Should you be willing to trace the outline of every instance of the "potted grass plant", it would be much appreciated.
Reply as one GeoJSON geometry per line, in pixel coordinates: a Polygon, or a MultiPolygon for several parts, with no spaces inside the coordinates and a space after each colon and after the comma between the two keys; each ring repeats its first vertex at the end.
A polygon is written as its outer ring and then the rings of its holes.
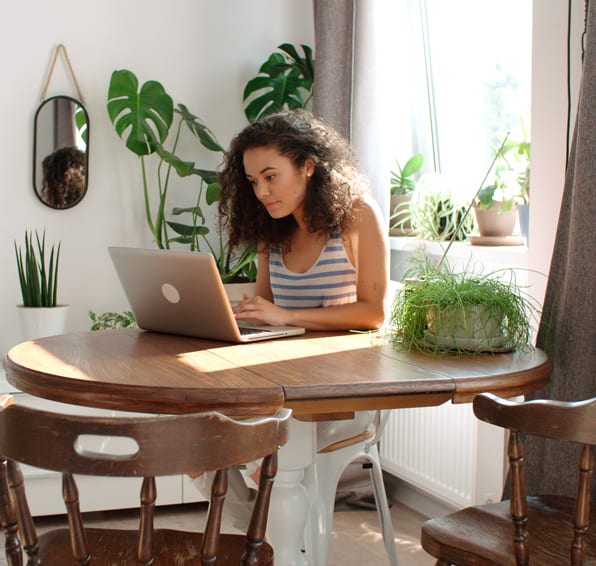
{"type": "Polygon", "coordinates": [[[22,300],[22,304],[17,305],[24,339],[32,339],[44,336],[63,333],[69,305],[62,305],[57,303],[58,273],[61,243],[47,247],[45,229],[41,236],[35,230],[35,238],[32,232],[25,231],[24,247],[19,246],[14,242],[15,253],[22,300]]]}
{"type": "Polygon", "coordinates": [[[469,269],[457,272],[445,264],[436,269],[427,262],[420,262],[408,272],[404,287],[399,291],[393,304],[390,320],[392,342],[396,347],[411,350],[429,350],[435,353],[458,352],[481,352],[524,351],[532,348],[530,319],[537,311],[530,298],[516,284],[514,271],[510,269],[485,274],[469,269]]]}

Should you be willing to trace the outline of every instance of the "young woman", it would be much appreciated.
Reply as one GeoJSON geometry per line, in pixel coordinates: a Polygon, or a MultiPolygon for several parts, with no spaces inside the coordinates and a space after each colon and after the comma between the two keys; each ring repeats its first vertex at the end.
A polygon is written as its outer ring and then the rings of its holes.
{"type": "Polygon", "coordinates": [[[274,325],[295,325],[317,330],[378,329],[384,321],[384,302],[388,278],[388,255],[384,225],[377,205],[368,193],[366,181],[358,172],[353,152],[347,141],[331,128],[306,111],[293,111],[272,115],[246,127],[232,141],[220,175],[222,189],[219,211],[232,246],[249,242],[258,242],[259,250],[256,293],[254,297],[246,297],[235,309],[236,318],[257,320],[274,325]]]}
{"type": "MultiPolygon", "coordinates": [[[[385,228],[377,205],[369,194],[366,182],[358,172],[353,152],[348,142],[335,131],[307,111],[291,111],[268,116],[248,126],[233,139],[226,155],[220,177],[222,190],[219,208],[223,228],[227,230],[231,247],[256,241],[259,250],[256,292],[253,297],[246,296],[234,309],[236,318],[255,320],[274,325],[296,325],[312,330],[378,329],[384,322],[388,272],[388,255],[385,228]]],[[[375,412],[359,412],[352,420],[321,422],[317,424],[317,444],[319,449],[329,444],[362,433],[370,424],[375,412]]],[[[228,511],[243,523],[248,519],[246,502],[250,499],[250,493],[238,471],[232,470],[230,488],[235,497],[226,499],[228,511]]],[[[208,494],[211,474],[204,474],[193,481],[203,494],[208,494]]],[[[250,476],[257,481],[255,472],[250,476]]]]}

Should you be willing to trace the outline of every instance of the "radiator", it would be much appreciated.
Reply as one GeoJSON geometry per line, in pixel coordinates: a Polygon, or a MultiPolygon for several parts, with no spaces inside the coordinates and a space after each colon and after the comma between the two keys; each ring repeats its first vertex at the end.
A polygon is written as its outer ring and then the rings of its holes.
{"type": "Polygon", "coordinates": [[[409,409],[398,409],[391,411],[380,444],[380,451],[383,469],[444,503],[456,508],[500,500],[505,472],[505,435],[503,430],[479,421],[474,417],[470,403],[457,405],[447,403],[441,406],[409,409]]]}

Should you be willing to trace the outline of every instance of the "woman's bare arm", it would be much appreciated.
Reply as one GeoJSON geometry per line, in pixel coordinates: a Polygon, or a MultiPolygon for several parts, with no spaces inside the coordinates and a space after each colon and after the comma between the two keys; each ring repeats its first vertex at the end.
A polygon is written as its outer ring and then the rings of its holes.
{"type": "Polygon", "coordinates": [[[385,319],[385,299],[389,274],[388,261],[387,239],[379,209],[375,202],[368,199],[358,204],[358,213],[354,222],[343,235],[348,253],[354,263],[358,273],[357,286],[357,302],[323,308],[294,310],[281,308],[273,304],[269,278],[268,259],[261,253],[259,259],[256,296],[244,301],[234,309],[238,319],[254,319],[275,325],[289,325],[302,326],[308,329],[321,330],[378,329],[385,319]]]}

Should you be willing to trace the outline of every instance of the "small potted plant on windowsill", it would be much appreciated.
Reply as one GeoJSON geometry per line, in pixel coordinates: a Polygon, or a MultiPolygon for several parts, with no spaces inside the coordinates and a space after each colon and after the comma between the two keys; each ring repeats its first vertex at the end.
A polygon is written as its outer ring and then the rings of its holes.
{"type": "Polygon", "coordinates": [[[507,139],[496,152],[495,173],[492,183],[484,187],[479,191],[474,204],[474,209],[479,233],[482,238],[502,238],[504,243],[511,237],[518,218],[519,206],[527,204],[529,191],[529,161],[530,143],[524,139],[520,142],[507,139]]]}
{"type": "Polygon", "coordinates": [[[51,246],[47,257],[45,229],[41,237],[36,230],[34,239],[32,232],[25,231],[24,250],[14,242],[15,253],[22,299],[23,303],[17,306],[22,328],[23,338],[27,340],[62,333],[64,329],[68,310],[68,305],[57,304],[58,270],[61,244],[51,246]]]}
{"type": "Polygon", "coordinates": [[[396,159],[396,168],[390,172],[390,193],[391,197],[390,202],[390,236],[407,236],[413,234],[410,218],[410,212],[409,210],[412,194],[416,187],[416,181],[414,177],[421,169],[424,161],[424,157],[422,153],[416,153],[408,160],[402,168],[399,162],[396,159]]]}
{"type": "Polygon", "coordinates": [[[445,175],[438,173],[425,173],[418,181],[412,195],[409,211],[409,216],[412,228],[418,238],[433,241],[448,241],[452,239],[459,241],[465,240],[474,227],[474,220],[472,215],[466,213],[470,200],[462,196],[462,192],[457,185],[457,181],[445,175]]]}
{"type": "Polygon", "coordinates": [[[435,353],[457,352],[461,353],[519,351],[531,349],[530,318],[538,312],[531,299],[516,285],[514,270],[506,270],[485,274],[468,269],[456,273],[445,263],[438,269],[425,262],[421,263],[408,272],[405,285],[399,291],[394,302],[390,319],[392,343],[399,348],[431,351],[435,353]]]}

